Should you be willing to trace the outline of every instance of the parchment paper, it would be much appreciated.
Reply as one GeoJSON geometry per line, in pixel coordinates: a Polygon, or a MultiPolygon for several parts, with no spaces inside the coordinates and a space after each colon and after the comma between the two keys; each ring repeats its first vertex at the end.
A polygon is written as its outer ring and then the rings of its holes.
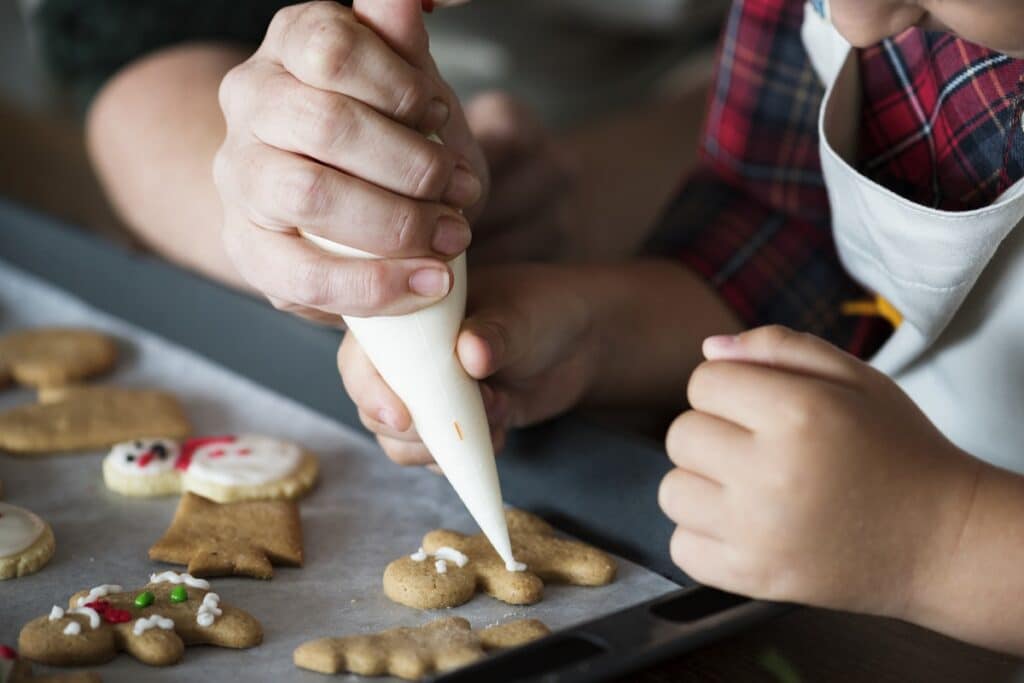
{"type": "MultiPolygon", "coordinates": [[[[482,595],[452,611],[424,612],[394,604],[383,595],[380,585],[383,569],[393,558],[415,551],[424,532],[440,526],[475,533],[477,529],[444,479],[424,470],[399,468],[386,459],[368,437],[226,370],[189,351],[89,307],[73,297],[0,261],[0,331],[40,325],[88,326],[110,332],[121,341],[122,359],[115,374],[105,382],[171,390],[183,400],[198,435],[253,431],[297,441],[320,455],[321,477],[317,488],[301,502],[306,562],[302,569],[276,568],[272,581],[222,577],[211,582],[224,601],[248,610],[264,624],[264,644],[243,652],[212,647],[190,647],[180,665],[163,669],[148,667],[123,654],[110,663],[96,667],[106,681],[187,680],[326,680],[321,675],[296,669],[292,663],[293,648],[311,638],[368,632],[400,625],[417,625],[448,613],[465,617],[476,627],[522,617],[536,617],[557,629],[663,594],[678,587],[660,576],[620,558],[618,579],[610,586],[597,588],[548,586],[541,604],[516,608],[482,595]]],[[[99,470],[104,452],[75,454],[20,459],[0,453],[0,473],[6,501],[33,509],[53,526],[58,548],[50,564],[36,575],[0,582],[0,644],[15,645],[22,624],[49,611],[53,604],[65,605],[72,592],[104,583],[118,583],[131,590],[146,583],[150,572],[184,568],[150,561],[146,550],[167,529],[178,498],[130,499],[106,490],[99,470]]],[[[28,391],[11,388],[0,393],[0,410],[33,399],[28,391]]],[[[288,349],[281,349],[281,363],[287,363],[288,349]]],[[[341,675],[337,680],[364,680],[341,675]]]]}

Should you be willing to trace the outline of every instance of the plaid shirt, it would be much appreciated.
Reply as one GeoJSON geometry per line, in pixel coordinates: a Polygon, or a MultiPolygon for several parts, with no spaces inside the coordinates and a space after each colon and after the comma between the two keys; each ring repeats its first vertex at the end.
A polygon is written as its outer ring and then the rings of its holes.
{"type": "MultiPolygon", "coordinates": [[[[817,334],[865,358],[883,343],[892,328],[879,318],[841,315],[841,303],[869,295],[841,267],[831,231],[828,201],[819,158],[817,122],[824,89],[811,66],[800,36],[804,7],[802,0],[736,0],[724,31],[703,141],[701,160],[666,213],[650,245],[655,252],[675,256],[706,279],[748,326],[778,323],[817,334]]],[[[950,35],[911,29],[892,39],[860,52],[863,96],[859,158],[861,172],[876,182],[920,204],[953,211],[987,206],[1024,174],[1024,132],[1021,119],[1024,100],[1024,60],[1013,60],[950,35]]]]}

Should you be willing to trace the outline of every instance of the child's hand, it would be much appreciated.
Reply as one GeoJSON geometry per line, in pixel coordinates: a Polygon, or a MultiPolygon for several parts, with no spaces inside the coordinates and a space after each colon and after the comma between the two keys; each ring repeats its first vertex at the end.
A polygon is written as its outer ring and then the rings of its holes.
{"type": "Polygon", "coordinates": [[[771,326],[733,337],[714,337],[705,342],[706,361],[693,373],[687,392],[692,409],[678,418],[667,435],[667,449],[677,468],[664,478],[659,494],[660,506],[678,526],[671,543],[672,560],[697,581],[755,597],[901,616],[954,555],[968,512],[980,464],[947,441],[896,384],[879,372],[817,338],[771,326]]]}
{"type": "MultiPolygon", "coordinates": [[[[500,449],[507,427],[527,425],[557,415],[575,404],[585,392],[595,373],[597,350],[590,302],[572,288],[572,278],[563,267],[542,265],[492,267],[472,272],[468,316],[457,343],[458,356],[471,376],[488,380],[481,385],[496,448],[500,449]]],[[[419,439],[407,409],[377,373],[351,333],[344,338],[337,361],[347,391],[357,405],[363,424],[375,434],[388,456],[403,466],[427,464],[433,460],[419,439]]]]}
{"type": "Polygon", "coordinates": [[[444,261],[463,251],[470,242],[469,222],[478,214],[487,194],[488,174],[481,150],[473,138],[456,97],[439,76],[428,51],[419,0],[356,0],[352,11],[334,2],[315,2],[287,7],[276,14],[258,51],[225,77],[219,93],[228,133],[215,161],[214,174],[225,207],[224,238],[227,250],[242,276],[278,307],[317,318],[330,314],[395,314],[423,307],[447,295],[451,276],[444,261]],[[388,258],[376,262],[327,255],[296,234],[296,228],[388,258]],[[436,144],[424,136],[437,131],[446,144],[436,144]]]}

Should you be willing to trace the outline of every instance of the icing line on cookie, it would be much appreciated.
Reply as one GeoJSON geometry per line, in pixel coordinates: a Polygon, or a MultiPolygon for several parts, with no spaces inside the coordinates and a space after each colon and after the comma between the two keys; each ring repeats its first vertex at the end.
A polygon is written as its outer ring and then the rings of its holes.
{"type": "Polygon", "coordinates": [[[469,560],[468,556],[452,547],[446,546],[442,546],[436,550],[433,554],[433,557],[452,562],[461,568],[465,566],[469,560]]]}
{"type": "Polygon", "coordinates": [[[506,563],[505,567],[507,571],[512,572],[522,572],[526,570],[527,566],[525,563],[514,560],[514,559],[506,563]]]}
{"type": "Polygon", "coordinates": [[[436,559],[435,562],[435,571],[439,574],[443,574],[447,573],[447,562],[443,559],[436,559]]]}
{"type": "Polygon", "coordinates": [[[80,624],[76,621],[70,621],[65,627],[63,631],[63,635],[79,635],[81,632],[81,628],[80,624]]]}
{"type": "Polygon", "coordinates": [[[219,607],[219,594],[211,592],[205,595],[196,616],[196,621],[199,626],[208,627],[214,623],[217,617],[222,615],[222,611],[219,607]]]}
{"type": "Polygon", "coordinates": [[[417,551],[409,556],[412,560],[417,562],[421,562],[427,560],[428,555],[421,546],[417,551]]]}
{"type": "Polygon", "coordinates": [[[63,618],[65,615],[65,610],[57,605],[54,605],[51,610],[49,617],[49,621],[54,621],[63,618]]]}
{"type": "Polygon", "coordinates": [[[6,503],[0,502],[0,557],[7,557],[21,552],[28,548],[37,541],[44,531],[45,525],[41,518],[25,508],[6,503]]]}
{"type": "Polygon", "coordinates": [[[79,607],[98,600],[109,595],[111,593],[118,593],[123,592],[123,587],[119,585],[109,584],[104,584],[92,588],[87,595],[78,599],[76,603],[79,607]]]}
{"type": "Polygon", "coordinates": [[[100,615],[96,610],[89,607],[75,607],[77,608],[70,609],[65,612],[68,614],[81,614],[87,616],[89,619],[89,624],[91,629],[95,629],[99,628],[101,621],[100,615]]]}
{"type": "Polygon", "coordinates": [[[146,631],[153,628],[159,628],[165,630],[174,630],[174,623],[172,619],[164,617],[158,614],[153,614],[148,617],[140,618],[136,620],[133,626],[133,633],[137,636],[141,636],[146,631]]]}
{"type": "Polygon", "coordinates": [[[188,586],[205,590],[209,590],[210,584],[208,581],[194,577],[190,574],[186,573],[179,573],[169,570],[158,574],[151,574],[150,579],[150,583],[161,583],[184,584],[188,586]]]}

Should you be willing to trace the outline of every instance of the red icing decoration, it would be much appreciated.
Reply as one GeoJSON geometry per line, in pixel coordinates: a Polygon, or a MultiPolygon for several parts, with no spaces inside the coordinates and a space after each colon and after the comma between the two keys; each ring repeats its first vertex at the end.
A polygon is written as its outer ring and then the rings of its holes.
{"type": "Polygon", "coordinates": [[[236,453],[240,456],[243,456],[251,454],[251,449],[247,448],[242,448],[236,453]]]}
{"type": "Polygon", "coordinates": [[[224,449],[217,449],[210,452],[210,457],[214,458],[218,458],[224,456],[226,452],[224,449]]]}
{"type": "Polygon", "coordinates": [[[106,621],[110,623],[125,623],[131,621],[133,617],[132,613],[126,610],[115,608],[108,601],[102,600],[99,600],[87,603],[86,602],[85,606],[93,609],[106,621]]]}
{"type": "Polygon", "coordinates": [[[13,660],[17,659],[17,655],[16,651],[12,648],[8,646],[4,645],[0,645],[0,659],[13,660]]]}
{"type": "Polygon", "coordinates": [[[155,457],[152,451],[148,451],[138,459],[138,466],[141,468],[146,467],[155,457]]]}
{"type": "Polygon", "coordinates": [[[181,451],[175,462],[175,468],[182,471],[187,470],[190,465],[192,457],[197,449],[210,444],[229,444],[235,442],[238,437],[231,435],[223,436],[199,437],[187,440],[181,444],[181,451]]]}

